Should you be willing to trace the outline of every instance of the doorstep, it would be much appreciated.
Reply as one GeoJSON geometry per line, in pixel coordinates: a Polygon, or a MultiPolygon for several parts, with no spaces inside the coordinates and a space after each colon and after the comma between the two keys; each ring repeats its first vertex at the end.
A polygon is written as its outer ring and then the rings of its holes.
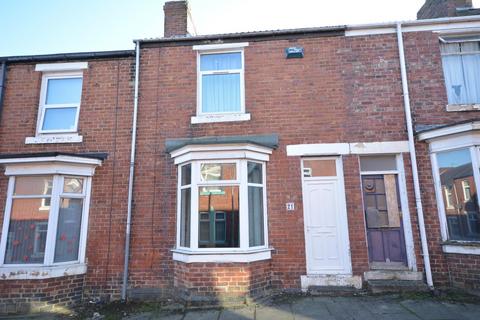
{"type": "Polygon", "coordinates": [[[323,287],[321,288],[330,287],[348,287],[358,289],[362,289],[362,280],[361,276],[343,275],[326,275],[313,274],[309,275],[301,275],[301,288],[303,292],[307,292],[311,287],[323,287]]]}
{"type": "Polygon", "coordinates": [[[372,270],[364,273],[365,281],[376,280],[391,280],[412,281],[423,281],[423,273],[421,272],[406,270],[372,270]]]}

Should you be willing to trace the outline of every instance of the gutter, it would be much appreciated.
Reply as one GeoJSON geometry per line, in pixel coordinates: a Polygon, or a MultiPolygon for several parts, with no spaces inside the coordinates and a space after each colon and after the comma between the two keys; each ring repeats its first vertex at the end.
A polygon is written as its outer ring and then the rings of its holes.
{"type": "Polygon", "coordinates": [[[12,63],[17,62],[25,62],[58,61],[78,59],[90,59],[111,58],[130,57],[135,55],[135,50],[119,50],[117,51],[110,51],[88,52],[66,53],[39,55],[18,56],[14,56],[0,57],[0,62],[8,62],[12,63]]]}
{"type": "Polygon", "coordinates": [[[133,191],[135,157],[136,145],[137,123],[138,103],[139,81],[140,55],[140,42],[136,40],[135,55],[135,73],[134,96],[133,116],[132,125],[131,155],[129,176],[128,189],[127,219],[126,224],[125,238],[124,261],[123,280],[121,294],[121,298],[124,302],[127,296],[128,278],[129,257],[130,251],[130,243],[131,225],[132,213],[133,191]]]}
{"type": "Polygon", "coordinates": [[[409,151],[411,163],[414,188],[415,199],[417,211],[421,242],[425,269],[426,278],[428,287],[432,290],[433,288],[433,283],[428,245],[424,219],[423,207],[421,197],[421,192],[420,187],[416,154],[413,128],[409,92],[406,65],[401,22],[398,22],[396,26],[400,64],[402,88],[403,94],[405,115],[407,127],[409,151]]]}
{"type": "Polygon", "coordinates": [[[0,63],[0,120],[1,120],[3,105],[4,95],[5,87],[6,87],[5,83],[6,81],[7,65],[5,61],[1,62],[0,63]]]}
{"type": "Polygon", "coordinates": [[[404,27],[412,26],[416,26],[433,25],[449,23],[475,22],[480,22],[480,14],[475,16],[446,17],[432,19],[412,20],[393,22],[373,23],[367,24],[347,25],[346,28],[347,31],[353,30],[366,29],[393,28],[396,28],[399,23],[404,27]]]}

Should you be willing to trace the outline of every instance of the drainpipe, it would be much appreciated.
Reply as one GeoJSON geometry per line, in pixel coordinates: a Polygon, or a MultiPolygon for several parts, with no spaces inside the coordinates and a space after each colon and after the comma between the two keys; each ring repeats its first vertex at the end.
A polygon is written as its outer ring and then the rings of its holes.
{"type": "Polygon", "coordinates": [[[421,242],[424,261],[427,284],[430,289],[433,289],[433,284],[428,246],[423,211],[420,188],[416,155],[414,140],[412,121],[410,102],[406,66],[405,58],[401,23],[399,21],[396,25],[397,37],[399,53],[402,85],[404,103],[404,107],[407,127],[409,151],[411,163],[414,188],[415,199],[417,211],[421,242]]]}
{"type": "Polygon", "coordinates": [[[133,190],[134,171],[137,125],[138,97],[139,80],[140,58],[140,41],[136,41],[135,75],[134,94],[134,103],[133,116],[132,131],[131,150],[131,154],[128,189],[128,198],[127,217],[125,239],[125,247],[123,281],[121,294],[121,298],[124,302],[126,299],[128,283],[128,268],[129,264],[130,242],[131,224],[132,212],[133,190]]]}

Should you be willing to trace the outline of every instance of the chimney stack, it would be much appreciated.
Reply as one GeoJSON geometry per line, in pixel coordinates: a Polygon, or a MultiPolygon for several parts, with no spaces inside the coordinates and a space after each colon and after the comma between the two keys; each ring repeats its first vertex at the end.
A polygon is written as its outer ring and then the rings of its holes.
{"type": "Polygon", "coordinates": [[[452,17],[470,15],[474,15],[479,14],[478,9],[473,9],[472,0],[426,0],[424,4],[417,13],[417,19],[429,19],[445,17],[452,17]]]}
{"type": "Polygon", "coordinates": [[[164,4],[164,37],[183,37],[196,34],[194,25],[191,16],[188,1],[184,0],[182,1],[169,1],[164,4]]]}

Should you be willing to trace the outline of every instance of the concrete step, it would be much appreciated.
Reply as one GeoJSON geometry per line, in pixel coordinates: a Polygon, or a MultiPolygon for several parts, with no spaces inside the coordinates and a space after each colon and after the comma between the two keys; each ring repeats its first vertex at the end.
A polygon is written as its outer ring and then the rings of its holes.
{"type": "Polygon", "coordinates": [[[394,280],[415,281],[423,281],[423,274],[420,272],[405,270],[371,270],[373,271],[368,271],[364,273],[364,278],[366,281],[373,280],[394,280]]]}
{"type": "Polygon", "coordinates": [[[422,281],[417,280],[411,281],[413,280],[367,280],[367,288],[370,293],[375,294],[393,293],[412,292],[428,292],[428,288],[426,284],[422,281]]]}
{"type": "Polygon", "coordinates": [[[363,293],[363,291],[355,288],[351,286],[309,286],[308,289],[308,293],[314,296],[351,296],[351,295],[363,293]]]}

